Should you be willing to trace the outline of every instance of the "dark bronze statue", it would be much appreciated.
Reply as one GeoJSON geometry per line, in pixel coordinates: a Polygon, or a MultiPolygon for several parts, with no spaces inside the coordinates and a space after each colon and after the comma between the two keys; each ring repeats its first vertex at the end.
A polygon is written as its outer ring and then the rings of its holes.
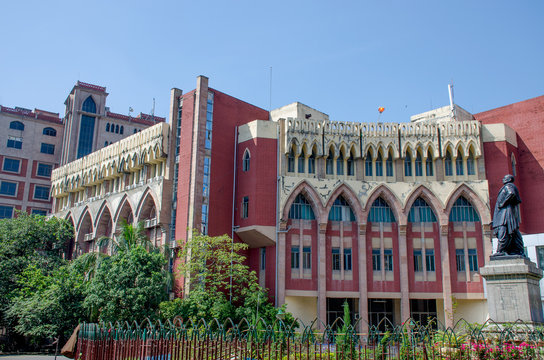
{"type": "Polygon", "coordinates": [[[497,252],[491,256],[493,257],[509,255],[519,255],[524,256],[524,249],[522,236],[519,230],[520,218],[519,204],[522,202],[517,188],[514,183],[514,177],[508,173],[503,179],[503,186],[500,190],[497,199],[494,211],[492,225],[494,233],[498,240],[497,252]]]}

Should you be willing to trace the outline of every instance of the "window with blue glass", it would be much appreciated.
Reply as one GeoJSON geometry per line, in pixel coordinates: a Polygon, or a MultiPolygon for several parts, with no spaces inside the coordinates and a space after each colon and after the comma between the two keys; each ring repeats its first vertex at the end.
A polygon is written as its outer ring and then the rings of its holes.
{"type": "Polygon", "coordinates": [[[245,173],[246,172],[250,170],[250,154],[248,149],[246,149],[243,156],[243,164],[242,169],[245,173]]]}
{"type": "Polygon", "coordinates": [[[471,148],[469,151],[469,155],[467,158],[467,174],[470,175],[475,175],[475,163],[474,154],[471,148]]]}
{"type": "Polygon", "coordinates": [[[435,270],[435,260],[434,249],[426,249],[425,252],[426,268],[427,272],[434,272],[435,270]]]}
{"type": "Polygon", "coordinates": [[[414,249],[413,251],[414,267],[414,271],[417,272],[422,272],[423,270],[423,263],[422,250],[420,249],[414,249]]]}
{"type": "Polygon", "coordinates": [[[459,149],[457,154],[456,161],[456,175],[462,175],[464,174],[463,161],[463,156],[460,150],[459,149]]]}
{"type": "Polygon", "coordinates": [[[468,253],[469,269],[472,272],[476,272],[479,270],[478,263],[477,250],[475,249],[468,249],[468,253]]]}
{"type": "Polygon", "coordinates": [[[7,145],[8,148],[22,149],[22,138],[18,137],[8,136],[7,145]]]}
{"type": "Polygon", "coordinates": [[[42,143],[41,144],[41,153],[48,154],[54,155],[55,146],[54,144],[42,143]]]}
{"type": "Polygon", "coordinates": [[[39,186],[35,186],[34,191],[34,199],[45,200],[49,200],[49,191],[50,191],[49,187],[39,186]]]}
{"type": "Polygon", "coordinates": [[[1,181],[0,186],[0,195],[11,196],[15,196],[17,191],[17,182],[1,181]]]}
{"type": "Polygon", "coordinates": [[[373,271],[381,271],[381,253],[380,249],[372,249],[372,259],[373,271]]]}
{"type": "Polygon", "coordinates": [[[304,154],[301,154],[298,158],[297,163],[298,161],[298,167],[297,172],[303,174],[305,173],[305,159],[304,154]]]}
{"type": "Polygon", "coordinates": [[[348,157],[346,162],[347,164],[347,175],[350,176],[354,176],[355,174],[355,164],[353,152],[350,152],[350,156],[348,157]]]}
{"type": "Polygon", "coordinates": [[[50,127],[47,127],[43,129],[43,135],[50,136],[51,136],[55,137],[56,135],[57,134],[55,129],[50,127]]]}
{"type": "Polygon", "coordinates": [[[10,123],[10,129],[18,130],[23,131],[24,131],[24,124],[22,122],[18,121],[13,121],[11,122],[10,123]]]}
{"type": "Polygon", "coordinates": [[[201,221],[201,232],[203,235],[207,235],[208,233],[208,222],[209,208],[207,204],[203,204],[201,210],[202,208],[201,221]]]}
{"type": "MultiPolygon", "coordinates": [[[[109,132],[110,130],[110,123],[107,123],[106,126],[106,132],[109,132]]],[[[136,132],[135,130],[134,133],[136,132]]]]}
{"type": "Polygon", "coordinates": [[[393,249],[384,249],[384,267],[385,271],[393,271],[393,249]]]}
{"type": "Polygon", "coordinates": [[[244,196],[242,202],[242,206],[241,217],[245,219],[246,218],[248,218],[249,204],[249,198],[248,196],[244,196]]]}
{"type": "Polygon", "coordinates": [[[50,164],[38,163],[37,172],[37,176],[46,177],[51,177],[52,167],[50,164]]]}
{"type": "Polygon", "coordinates": [[[93,99],[92,96],[88,96],[86,100],[84,102],[82,106],[82,111],[90,113],[96,113],[96,104],[93,99]]]}
{"type": "Polygon", "coordinates": [[[212,139],[213,117],[214,97],[214,93],[212,92],[208,92],[207,103],[206,121],[205,142],[205,148],[207,149],[211,149],[212,139]]]}
{"type": "Polygon", "coordinates": [[[453,174],[453,170],[452,157],[450,152],[448,149],[444,162],[444,168],[445,176],[452,176],[453,174]]]}
{"type": "Polygon", "coordinates": [[[314,174],[315,172],[315,161],[316,157],[313,149],[312,152],[309,158],[308,159],[308,173],[310,174],[314,174]]]}
{"type": "Polygon", "coordinates": [[[210,157],[206,157],[204,158],[203,177],[203,194],[204,198],[209,196],[210,176],[210,161],[211,161],[210,157]]]}
{"type": "Polygon", "coordinates": [[[479,222],[480,220],[479,216],[469,201],[465,198],[461,196],[457,199],[452,208],[450,212],[449,219],[450,222],[479,222]]]}
{"type": "Polygon", "coordinates": [[[418,178],[419,177],[423,176],[423,165],[421,153],[418,151],[416,156],[415,163],[415,174],[418,178]]]}
{"type": "Polygon", "coordinates": [[[383,159],[381,153],[379,152],[377,157],[375,165],[376,169],[376,176],[379,177],[383,176],[383,159]]]}
{"type": "Polygon", "coordinates": [[[386,160],[386,176],[390,177],[393,176],[393,157],[391,153],[390,151],[386,160]]]}
{"type": "Polygon", "coordinates": [[[11,172],[15,173],[19,173],[20,165],[20,160],[16,159],[4,158],[3,167],[3,171],[11,172]]]}
{"type": "Polygon", "coordinates": [[[303,250],[303,269],[311,269],[311,247],[304,247],[303,250]]]}
{"type": "Polygon", "coordinates": [[[334,153],[332,147],[329,149],[329,153],[327,158],[326,159],[326,174],[331,175],[332,175],[334,170],[333,171],[334,153]]]}
{"type": "Polygon", "coordinates": [[[331,256],[332,264],[332,269],[333,271],[337,271],[341,270],[341,269],[340,248],[333,248],[331,249],[332,253],[332,258],[331,256]]]}
{"type": "Polygon", "coordinates": [[[464,272],[466,268],[465,264],[465,260],[464,249],[456,249],[456,267],[458,272],[464,272]]]}
{"type": "Polygon", "coordinates": [[[426,163],[426,176],[433,176],[434,171],[433,170],[433,163],[432,154],[430,150],[429,150],[427,154],[426,163]]]}
{"type": "Polygon", "coordinates": [[[336,158],[337,168],[337,175],[343,175],[344,173],[344,155],[341,150],[340,153],[337,159],[336,158]]]}
{"type": "Polygon", "coordinates": [[[365,160],[365,176],[372,176],[372,155],[370,151],[371,150],[368,150],[365,160]]]}
{"type": "Polygon", "coordinates": [[[407,151],[406,154],[404,162],[404,175],[407,176],[412,176],[412,157],[409,151],[407,151]]]}
{"type": "Polygon", "coordinates": [[[295,219],[314,220],[315,218],[314,213],[310,204],[303,194],[298,194],[290,208],[289,215],[289,219],[295,219]]]}
{"type": "Polygon", "coordinates": [[[260,250],[260,270],[265,270],[266,268],[266,248],[264,247],[263,246],[260,250]]]}
{"type": "Polygon", "coordinates": [[[368,216],[368,222],[374,222],[391,223],[395,222],[395,218],[391,208],[385,200],[380,197],[373,201],[373,203],[368,216]]]}
{"type": "Polygon", "coordinates": [[[120,129],[120,134],[123,134],[124,132],[124,126],[121,126],[120,129]]]}
{"type": "Polygon", "coordinates": [[[344,270],[347,271],[351,271],[352,269],[352,249],[350,248],[344,248],[344,270]]]}
{"type": "Polygon", "coordinates": [[[293,148],[292,147],[288,155],[288,162],[287,171],[290,172],[294,172],[295,166],[295,153],[293,148]]]}
{"type": "Polygon", "coordinates": [[[299,269],[300,267],[300,254],[299,247],[297,246],[291,246],[291,269],[299,269]]]}
{"type": "Polygon", "coordinates": [[[415,200],[415,201],[410,210],[408,217],[408,222],[414,223],[425,222],[437,222],[436,217],[431,207],[427,204],[425,200],[420,197],[415,200]]]}
{"type": "Polygon", "coordinates": [[[45,216],[47,215],[47,210],[37,209],[32,209],[31,212],[32,215],[45,216]]]}
{"type": "Polygon", "coordinates": [[[11,206],[4,206],[0,205],[0,219],[11,218],[13,217],[13,209],[15,209],[11,206]]]}
{"type": "Polygon", "coordinates": [[[356,221],[354,214],[351,208],[345,199],[340,195],[334,202],[330,210],[328,220],[333,221],[356,221]]]}

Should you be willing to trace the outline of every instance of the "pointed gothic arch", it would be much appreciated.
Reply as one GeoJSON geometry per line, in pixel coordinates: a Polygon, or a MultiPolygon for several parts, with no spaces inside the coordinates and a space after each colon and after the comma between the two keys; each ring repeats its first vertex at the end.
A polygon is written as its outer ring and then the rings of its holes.
{"type": "Polygon", "coordinates": [[[459,197],[463,196],[469,201],[480,217],[482,224],[488,224],[492,221],[490,209],[484,201],[469,187],[465,184],[462,184],[454,190],[449,197],[447,201],[447,205],[445,209],[445,213],[448,217],[455,202],[459,197]]]}
{"type": "Polygon", "coordinates": [[[444,205],[440,201],[433,193],[433,192],[423,185],[419,185],[416,189],[413,190],[406,200],[403,212],[407,218],[411,208],[416,199],[420,197],[426,201],[433,211],[437,219],[438,224],[441,225],[447,224],[448,219],[444,210],[444,205]]]}
{"type": "Polygon", "coordinates": [[[347,201],[351,208],[355,216],[355,218],[358,224],[362,224],[363,220],[362,216],[363,210],[362,206],[356,194],[349,186],[343,183],[335,189],[330,196],[324,209],[324,214],[328,217],[330,211],[336,199],[341,195],[347,201]]]}
{"type": "Polygon", "coordinates": [[[305,181],[303,181],[296,186],[287,199],[283,208],[281,221],[285,221],[288,219],[291,206],[296,198],[299,194],[303,194],[308,201],[312,207],[313,212],[315,217],[318,222],[322,222],[323,206],[320,199],[320,196],[315,190],[312,186],[305,181]]]}

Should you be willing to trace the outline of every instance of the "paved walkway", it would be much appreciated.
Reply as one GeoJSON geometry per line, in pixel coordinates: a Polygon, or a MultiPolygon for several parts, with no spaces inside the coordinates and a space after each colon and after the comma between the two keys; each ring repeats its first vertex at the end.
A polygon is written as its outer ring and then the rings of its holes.
{"type": "MultiPolygon", "coordinates": [[[[48,355],[0,355],[0,360],[54,360],[56,356],[52,355],[52,356],[48,355]]],[[[56,360],[69,360],[66,357],[58,355],[56,360]]]]}

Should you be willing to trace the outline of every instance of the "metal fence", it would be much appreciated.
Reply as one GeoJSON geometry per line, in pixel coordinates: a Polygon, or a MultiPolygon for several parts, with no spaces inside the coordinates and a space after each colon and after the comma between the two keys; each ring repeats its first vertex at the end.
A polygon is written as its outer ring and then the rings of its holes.
{"type": "Polygon", "coordinates": [[[224,323],[203,321],[195,322],[176,319],[166,323],[145,321],[144,323],[82,324],[78,339],[76,359],[87,360],[130,360],[134,359],[149,360],[206,360],[217,359],[240,360],[302,359],[307,360],[320,359],[462,359],[544,359],[544,328],[526,323],[500,324],[490,321],[479,325],[461,321],[452,328],[445,328],[434,322],[422,327],[410,319],[400,325],[387,324],[383,332],[384,324],[377,326],[359,323],[347,325],[340,318],[332,325],[321,324],[324,330],[318,332],[318,320],[308,324],[297,322],[288,324],[280,320],[268,325],[262,320],[252,322],[244,320],[236,324],[229,320],[224,323]],[[362,328],[369,328],[363,333],[356,331],[362,328]]]}

